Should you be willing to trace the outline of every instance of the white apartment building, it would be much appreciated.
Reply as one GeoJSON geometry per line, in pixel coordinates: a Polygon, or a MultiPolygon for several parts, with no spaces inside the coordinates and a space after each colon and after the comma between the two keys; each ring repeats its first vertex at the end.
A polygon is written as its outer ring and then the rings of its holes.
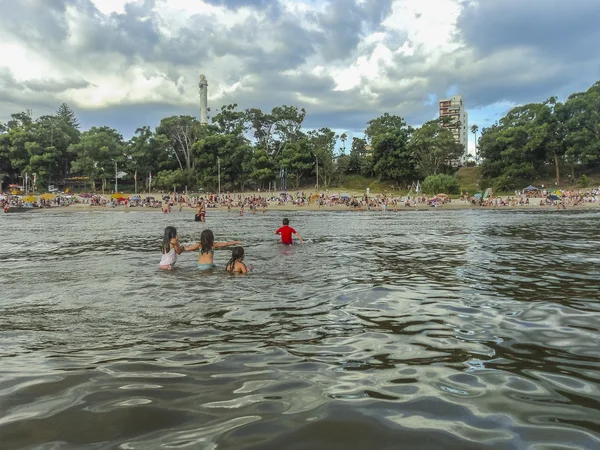
{"type": "Polygon", "coordinates": [[[443,99],[439,101],[439,118],[447,117],[450,119],[446,127],[452,132],[457,143],[461,144],[464,149],[463,154],[457,163],[463,164],[467,158],[468,152],[468,115],[461,95],[455,95],[448,99],[443,99]]]}

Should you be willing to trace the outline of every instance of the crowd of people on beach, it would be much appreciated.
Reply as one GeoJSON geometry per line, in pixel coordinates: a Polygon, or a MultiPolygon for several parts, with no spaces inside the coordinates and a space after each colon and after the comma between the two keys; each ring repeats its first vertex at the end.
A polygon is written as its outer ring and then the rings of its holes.
{"type": "Polygon", "coordinates": [[[184,207],[196,208],[198,216],[210,208],[225,208],[229,211],[237,210],[242,216],[246,210],[252,213],[265,212],[270,206],[302,208],[306,207],[329,208],[346,208],[353,211],[396,211],[400,209],[420,207],[441,207],[450,203],[465,206],[488,208],[511,207],[526,207],[530,205],[564,208],[581,206],[586,203],[599,203],[600,187],[584,190],[575,190],[539,189],[531,187],[525,190],[515,192],[514,196],[503,197],[490,195],[462,193],[459,198],[454,200],[442,193],[432,197],[421,193],[410,192],[406,195],[398,195],[394,193],[351,195],[344,193],[331,193],[327,190],[318,194],[303,191],[274,193],[274,192],[246,194],[228,192],[223,194],[205,193],[174,193],[156,192],[131,195],[119,193],[113,194],[109,197],[96,194],[56,195],[51,198],[35,197],[31,196],[25,197],[13,195],[0,196],[0,205],[6,212],[11,208],[43,208],[62,207],[80,204],[92,207],[113,208],[122,207],[159,209],[165,213],[171,212],[176,208],[181,211],[184,207]]]}

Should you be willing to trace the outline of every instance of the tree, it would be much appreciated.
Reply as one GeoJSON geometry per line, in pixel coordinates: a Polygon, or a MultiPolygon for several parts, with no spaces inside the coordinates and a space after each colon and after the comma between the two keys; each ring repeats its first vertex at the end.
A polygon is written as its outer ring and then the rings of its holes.
{"type": "Polygon", "coordinates": [[[459,159],[463,152],[463,147],[455,141],[454,137],[451,131],[444,127],[438,119],[424,123],[422,127],[414,131],[410,139],[409,149],[413,152],[420,173],[424,176],[435,175],[442,171],[451,171],[453,162],[459,159]]]}
{"type": "Polygon", "coordinates": [[[293,181],[293,188],[298,189],[304,175],[314,167],[314,159],[313,154],[311,151],[311,144],[306,136],[294,142],[290,142],[286,144],[282,152],[281,159],[281,166],[287,170],[289,175],[293,181]]]}
{"type": "Polygon", "coordinates": [[[161,120],[160,124],[156,129],[156,136],[165,138],[160,141],[163,143],[165,151],[176,158],[181,170],[190,171],[195,168],[195,159],[192,147],[199,138],[203,128],[195,117],[188,116],[171,116],[161,120]]]}
{"type": "Polygon", "coordinates": [[[69,146],[69,150],[75,157],[72,167],[73,172],[88,177],[93,190],[95,190],[95,179],[101,179],[103,188],[106,184],[107,179],[114,178],[115,170],[115,163],[124,167],[125,161],[125,145],[121,134],[117,131],[108,127],[92,127],[91,129],[82,133],[80,143],[69,146]]]}
{"type": "Polygon", "coordinates": [[[250,173],[249,177],[258,187],[262,188],[275,179],[275,167],[274,163],[269,156],[266,150],[259,148],[254,150],[252,156],[250,173]]]}
{"type": "Polygon", "coordinates": [[[73,110],[65,103],[62,103],[56,112],[55,117],[63,122],[72,129],[79,130],[80,125],[73,110]]]}
{"type": "Polygon", "coordinates": [[[479,129],[478,125],[472,125],[470,129],[474,136],[475,154],[475,158],[476,162],[479,162],[479,154],[477,148],[477,133],[479,130],[479,129]]]}
{"type": "Polygon", "coordinates": [[[245,112],[236,110],[238,104],[229,104],[221,107],[220,112],[212,118],[212,123],[218,125],[218,132],[225,134],[242,134],[245,128],[245,123],[247,116],[245,112]]]}
{"type": "Polygon", "coordinates": [[[365,139],[354,137],[352,141],[351,149],[349,158],[348,169],[350,173],[366,175],[372,170],[372,159],[368,158],[367,143],[365,139]]]}
{"type": "MultiPolygon", "coordinates": [[[[322,128],[315,131],[311,131],[306,134],[312,148],[312,152],[318,159],[319,169],[318,174],[322,188],[328,189],[332,183],[336,168],[334,161],[334,151],[336,142],[338,137],[335,132],[328,128],[322,128]]],[[[315,166],[315,175],[316,173],[316,164],[315,166]]]]}
{"type": "Polygon", "coordinates": [[[446,174],[439,174],[437,175],[433,175],[426,177],[424,181],[422,186],[424,192],[431,195],[435,195],[440,193],[453,194],[458,194],[460,187],[458,180],[454,177],[446,174]]]}
{"type": "Polygon", "coordinates": [[[376,119],[371,120],[368,124],[365,134],[373,149],[374,174],[382,179],[400,181],[406,181],[414,179],[416,171],[415,168],[415,161],[412,153],[408,147],[408,142],[413,129],[407,126],[403,118],[385,113],[384,115],[376,119]]]}
{"type": "Polygon", "coordinates": [[[572,179],[575,180],[575,165],[579,164],[591,167],[597,166],[600,162],[600,83],[599,81],[586,92],[570,95],[564,105],[565,145],[566,149],[565,153],[566,159],[570,165],[572,179]]]}
{"type": "Polygon", "coordinates": [[[175,168],[163,150],[164,142],[162,144],[148,125],[137,129],[134,135],[129,141],[126,148],[127,160],[127,169],[132,176],[137,178],[137,180],[144,179],[151,173],[157,174],[162,170],[172,170],[175,168]]]}
{"type": "Polygon", "coordinates": [[[341,142],[342,142],[342,154],[345,155],[346,145],[347,138],[347,134],[346,133],[342,133],[339,137],[341,142]]]}
{"type": "Polygon", "coordinates": [[[273,153],[271,146],[273,138],[273,133],[275,129],[275,122],[273,118],[270,114],[265,114],[259,109],[253,108],[245,110],[246,116],[246,121],[249,122],[249,129],[253,130],[253,135],[256,140],[256,145],[264,150],[269,154],[273,153]]]}
{"type": "Polygon", "coordinates": [[[284,105],[280,107],[274,107],[270,116],[274,123],[274,137],[277,138],[278,144],[275,148],[272,156],[277,156],[286,143],[297,141],[301,136],[300,130],[306,114],[305,108],[299,109],[294,106],[284,105]]]}
{"type": "Polygon", "coordinates": [[[211,134],[200,139],[194,146],[194,150],[198,155],[198,161],[200,168],[198,171],[198,180],[200,184],[215,189],[218,184],[218,175],[217,171],[218,161],[220,158],[221,185],[231,188],[238,186],[243,189],[247,182],[251,167],[252,152],[248,140],[240,134],[211,134]]]}

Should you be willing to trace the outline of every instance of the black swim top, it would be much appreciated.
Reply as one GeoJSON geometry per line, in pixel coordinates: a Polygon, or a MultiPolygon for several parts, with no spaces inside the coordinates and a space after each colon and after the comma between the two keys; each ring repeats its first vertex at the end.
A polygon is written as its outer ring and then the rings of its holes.
{"type": "Polygon", "coordinates": [[[208,254],[214,255],[214,251],[212,248],[207,251],[205,251],[201,249],[201,252],[199,253],[203,254],[207,253],[208,254]]]}

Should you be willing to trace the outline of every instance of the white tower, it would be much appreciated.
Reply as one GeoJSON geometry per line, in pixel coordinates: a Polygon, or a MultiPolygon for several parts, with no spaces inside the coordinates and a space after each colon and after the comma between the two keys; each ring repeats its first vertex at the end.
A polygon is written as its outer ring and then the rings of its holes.
{"type": "Polygon", "coordinates": [[[200,122],[203,126],[208,124],[208,83],[206,78],[204,75],[200,75],[200,81],[199,85],[200,91],[200,122]]]}

